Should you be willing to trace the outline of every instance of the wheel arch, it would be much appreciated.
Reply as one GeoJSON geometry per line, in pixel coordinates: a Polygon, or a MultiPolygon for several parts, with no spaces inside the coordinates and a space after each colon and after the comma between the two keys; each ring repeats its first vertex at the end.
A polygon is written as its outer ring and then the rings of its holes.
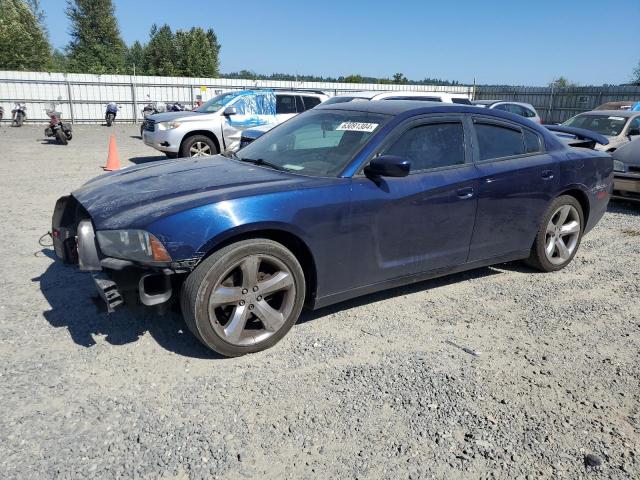
{"type": "Polygon", "coordinates": [[[558,196],[566,195],[574,197],[580,204],[583,212],[584,222],[585,228],[588,223],[590,211],[590,204],[588,196],[583,190],[577,187],[572,187],[560,192],[558,196]]]}
{"type": "Polygon", "coordinates": [[[251,239],[262,238],[278,242],[291,251],[300,263],[304,273],[306,286],[305,299],[305,304],[311,305],[316,297],[317,285],[317,275],[316,262],[310,248],[300,235],[280,225],[263,225],[257,224],[242,227],[225,233],[225,235],[211,240],[205,244],[202,250],[206,252],[199,262],[199,263],[218,250],[239,241],[251,239]]]}
{"type": "Polygon", "coordinates": [[[218,152],[222,152],[221,145],[217,137],[214,133],[209,130],[195,130],[187,133],[182,139],[180,143],[179,151],[181,152],[184,145],[186,141],[190,138],[194,136],[199,135],[205,136],[211,139],[214,143],[218,151],[218,152]]]}

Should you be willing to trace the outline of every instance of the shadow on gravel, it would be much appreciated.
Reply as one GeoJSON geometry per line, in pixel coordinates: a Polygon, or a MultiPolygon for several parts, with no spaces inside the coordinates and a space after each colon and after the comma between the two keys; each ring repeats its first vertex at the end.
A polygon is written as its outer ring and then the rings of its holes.
{"type": "Polygon", "coordinates": [[[484,267],[478,269],[424,281],[379,292],[360,297],[333,305],[314,311],[304,310],[298,322],[298,324],[313,320],[345,310],[377,302],[389,300],[401,296],[429,290],[449,285],[468,280],[473,280],[503,273],[501,271],[491,267],[484,267]]]}
{"type": "MultiPolygon", "coordinates": [[[[203,346],[189,331],[179,313],[170,311],[162,316],[147,309],[132,310],[123,306],[111,314],[106,313],[103,307],[99,308],[93,299],[98,297],[90,274],[83,272],[54,260],[41,276],[31,279],[37,282],[51,309],[43,313],[46,320],[54,327],[67,329],[73,341],[78,345],[89,348],[96,344],[95,336],[100,336],[111,345],[124,345],[135,342],[147,331],[162,348],[184,356],[205,359],[216,359],[223,358],[203,346]]],[[[52,259],[56,258],[52,249],[43,249],[40,253],[52,259]]]]}
{"type": "Polygon", "coordinates": [[[168,157],[164,155],[156,156],[158,155],[154,156],[149,156],[135,157],[129,158],[129,161],[135,164],[142,164],[159,161],[166,160],[168,159],[168,157]]]}
{"type": "Polygon", "coordinates": [[[610,202],[608,206],[608,212],[618,213],[635,216],[640,216],[640,202],[629,201],[625,200],[621,200],[615,199],[610,202]]]}

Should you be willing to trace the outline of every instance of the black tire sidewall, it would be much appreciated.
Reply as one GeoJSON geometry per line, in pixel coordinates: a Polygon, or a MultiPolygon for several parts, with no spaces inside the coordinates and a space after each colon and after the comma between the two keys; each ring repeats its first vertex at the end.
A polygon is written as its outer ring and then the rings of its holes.
{"type": "Polygon", "coordinates": [[[59,143],[60,143],[63,145],[67,145],[68,141],[66,134],[61,129],[56,132],[56,137],[59,143]]]}
{"type": "Polygon", "coordinates": [[[561,270],[571,263],[577,252],[580,246],[585,226],[584,223],[584,215],[582,207],[575,197],[567,195],[563,195],[555,199],[549,206],[541,222],[534,246],[535,263],[543,270],[549,272],[561,270]],[[546,242],[546,229],[549,222],[556,211],[563,205],[570,205],[577,209],[580,219],[580,234],[575,248],[569,259],[562,264],[556,265],[552,263],[548,260],[545,252],[546,242]]]}
{"type": "Polygon", "coordinates": [[[191,288],[183,289],[182,308],[189,327],[198,339],[211,349],[225,356],[238,356],[267,349],[279,342],[289,331],[297,321],[304,304],[306,287],[304,273],[296,257],[287,249],[279,243],[264,239],[253,239],[239,242],[228,246],[215,253],[198,266],[187,280],[197,282],[191,288]],[[222,274],[234,263],[245,257],[257,254],[269,255],[277,258],[284,263],[292,273],[296,290],[296,296],[291,314],[285,321],[280,330],[267,339],[255,345],[241,346],[232,345],[219,336],[209,322],[208,305],[210,294],[222,274]],[[187,321],[190,315],[192,321],[187,321]]]}
{"type": "Polygon", "coordinates": [[[215,155],[219,153],[218,149],[215,144],[215,142],[208,137],[203,135],[196,135],[189,137],[183,141],[180,150],[180,157],[185,158],[191,158],[190,149],[196,142],[200,141],[207,144],[211,149],[212,155],[215,155]]]}

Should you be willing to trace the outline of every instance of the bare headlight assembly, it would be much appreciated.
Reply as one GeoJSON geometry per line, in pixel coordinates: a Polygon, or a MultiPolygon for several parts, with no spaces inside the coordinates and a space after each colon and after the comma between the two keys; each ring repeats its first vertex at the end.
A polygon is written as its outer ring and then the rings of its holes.
{"type": "Polygon", "coordinates": [[[143,230],[135,230],[112,230],[98,231],[96,234],[102,253],[107,256],[111,257],[142,262],[171,262],[172,258],[159,240],[153,235],[143,230]]]}

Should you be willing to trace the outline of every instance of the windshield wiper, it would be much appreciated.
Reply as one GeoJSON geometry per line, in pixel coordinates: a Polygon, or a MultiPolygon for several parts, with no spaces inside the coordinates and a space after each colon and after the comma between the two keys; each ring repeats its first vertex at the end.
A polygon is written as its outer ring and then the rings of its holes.
{"type": "Polygon", "coordinates": [[[255,165],[261,166],[265,166],[279,171],[285,171],[288,170],[276,164],[266,161],[263,159],[253,159],[245,157],[242,158],[233,153],[233,157],[243,162],[251,163],[255,165]]]}

